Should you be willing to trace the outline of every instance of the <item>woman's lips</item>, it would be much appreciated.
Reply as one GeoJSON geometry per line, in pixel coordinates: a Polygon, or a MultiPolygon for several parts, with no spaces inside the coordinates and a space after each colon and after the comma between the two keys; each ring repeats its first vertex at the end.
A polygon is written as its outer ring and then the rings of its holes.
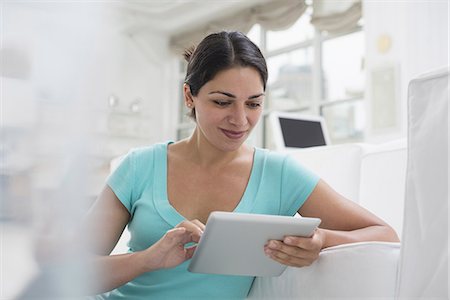
{"type": "Polygon", "coordinates": [[[233,139],[239,139],[243,137],[246,133],[248,131],[233,131],[229,130],[221,129],[222,131],[228,138],[233,139]]]}

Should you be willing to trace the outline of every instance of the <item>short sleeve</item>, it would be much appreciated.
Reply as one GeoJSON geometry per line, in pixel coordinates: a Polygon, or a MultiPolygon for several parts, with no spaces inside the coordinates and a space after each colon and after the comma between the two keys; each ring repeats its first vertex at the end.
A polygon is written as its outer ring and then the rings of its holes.
{"type": "Polygon", "coordinates": [[[320,177],[302,165],[294,158],[290,156],[287,156],[284,162],[282,171],[281,194],[282,200],[281,198],[280,213],[282,215],[286,215],[293,216],[308,198],[316,186],[320,178],[320,177]]]}
{"type": "Polygon", "coordinates": [[[110,187],[121,202],[127,209],[131,213],[133,187],[135,177],[134,152],[129,152],[122,160],[118,166],[110,175],[107,180],[107,185],[110,187]]]}

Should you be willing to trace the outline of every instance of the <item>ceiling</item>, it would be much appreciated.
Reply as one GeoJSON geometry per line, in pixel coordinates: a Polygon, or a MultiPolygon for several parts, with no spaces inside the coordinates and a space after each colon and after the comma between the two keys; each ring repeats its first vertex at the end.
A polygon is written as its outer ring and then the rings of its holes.
{"type": "Polygon", "coordinates": [[[156,32],[169,35],[174,35],[184,31],[188,31],[204,25],[223,16],[230,15],[237,12],[252,6],[271,1],[269,0],[172,0],[166,1],[158,0],[136,1],[121,0],[117,7],[126,21],[127,30],[138,31],[142,30],[156,32]]]}

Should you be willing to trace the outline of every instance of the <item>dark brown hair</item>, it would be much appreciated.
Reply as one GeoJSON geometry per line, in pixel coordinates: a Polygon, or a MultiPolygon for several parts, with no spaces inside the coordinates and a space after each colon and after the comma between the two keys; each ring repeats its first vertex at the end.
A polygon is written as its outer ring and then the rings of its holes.
{"type": "MultiPolygon", "coordinates": [[[[185,50],[184,57],[188,63],[186,75],[184,82],[189,85],[192,96],[196,96],[203,85],[214,78],[218,72],[237,66],[246,67],[252,67],[257,70],[260,75],[264,90],[265,90],[268,76],[266,61],[259,48],[246,36],[243,33],[234,31],[221,31],[223,32],[214,33],[207,36],[196,46],[185,50]]],[[[191,109],[190,116],[195,119],[195,109],[191,109]]]]}

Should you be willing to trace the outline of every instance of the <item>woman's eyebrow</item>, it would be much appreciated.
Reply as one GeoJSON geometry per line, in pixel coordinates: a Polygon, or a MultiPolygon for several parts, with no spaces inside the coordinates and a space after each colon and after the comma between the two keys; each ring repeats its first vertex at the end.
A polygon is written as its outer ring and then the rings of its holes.
{"type": "Polygon", "coordinates": [[[213,94],[217,93],[222,94],[228,97],[233,98],[237,98],[236,96],[230,93],[222,91],[213,91],[207,94],[213,94]]]}
{"type": "MultiPolygon", "coordinates": [[[[228,97],[233,98],[237,98],[236,96],[230,93],[222,91],[214,91],[207,93],[209,94],[213,94],[217,93],[222,94],[228,97]]],[[[264,95],[264,93],[259,93],[261,94],[254,95],[249,97],[248,99],[254,99],[264,95]]]]}
{"type": "Polygon", "coordinates": [[[261,94],[254,95],[249,97],[248,99],[253,99],[258,98],[265,95],[264,93],[259,93],[261,94]]]}

